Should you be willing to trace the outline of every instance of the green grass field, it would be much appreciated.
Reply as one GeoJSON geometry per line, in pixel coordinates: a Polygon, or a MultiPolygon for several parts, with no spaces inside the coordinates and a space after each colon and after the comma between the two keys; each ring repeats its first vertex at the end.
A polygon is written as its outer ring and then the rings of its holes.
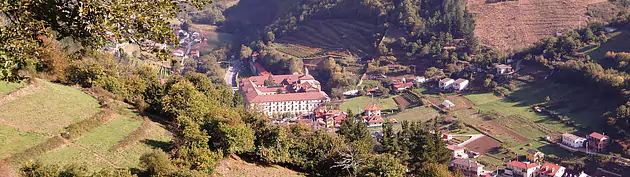
{"type": "Polygon", "coordinates": [[[394,102],[393,97],[383,98],[372,98],[368,96],[360,96],[362,97],[357,97],[349,99],[347,99],[342,105],[341,103],[340,109],[344,111],[349,110],[351,110],[354,114],[358,114],[362,113],[365,107],[366,106],[370,104],[376,104],[381,107],[382,110],[393,109],[398,109],[397,104],[394,102]]]}
{"type": "Polygon", "coordinates": [[[25,84],[20,83],[16,83],[10,82],[0,81],[0,96],[3,96],[10,93],[11,92],[23,86],[25,84]]]}
{"type": "Polygon", "coordinates": [[[606,43],[602,43],[599,47],[592,48],[588,50],[585,51],[591,58],[595,60],[602,59],[605,55],[605,53],[609,51],[618,52],[630,52],[630,45],[628,45],[628,41],[630,41],[630,35],[628,31],[619,31],[609,35],[609,39],[606,43]]]}
{"type": "MultiPolygon", "coordinates": [[[[118,151],[113,151],[112,147],[122,140],[135,130],[140,127],[142,121],[133,118],[128,116],[117,115],[113,120],[111,120],[106,124],[95,129],[86,135],[76,140],[70,145],[48,153],[38,158],[42,162],[50,164],[57,164],[61,165],[72,164],[84,164],[91,170],[98,170],[109,167],[113,168],[120,167],[138,168],[138,160],[141,155],[152,150],[154,148],[159,148],[139,141],[118,151]]],[[[166,142],[170,141],[170,137],[167,131],[161,128],[158,124],[152,123],[149,127],[146,139],[155,142],[166,142]]]]}
{"type": "Polygon", "coordinates": [[[9,154],[16,153],[35,145],[46,140],[47,139],[43,136],[35,133],[31,133],[21,132],[10,127],[2,126],[0,124],[0,159],[6,158],[9,154]]]}
{"type": "MultiPolygon", "coordinates": [[[[529,119],[531,121],[544,126],[554,131],[561,132],[573,132],[574,130],[570,127],[566,126],[562,123],[558,121],[552,119],[544,115],[534,112],[531,107],[535,103],[539,103],[541,102],[528,100],[522,101],[510,101],[506,99],[502,99],[498,97],[491,93],[485,93],[487,94],[466,95],[465,97],[469,99],[475,103],[475,109],[476,108],[484,112],[496,112],[508,116],[518,116],[529,119]]],[[[539,137],[540,134],[522,133],[525,137],[532,138],[539,137]]],[[[535,98],[535,95],[528,95],[529,98],[535,98]]],[[[516,121],[514,127],[520,126],[516,121]]],[[[509,126],[511,122],[505,122],[509,126]]],[[[534,93],[533,91],[528,93],[534,93]]]]}
{"type": "Polygon", "coordinates": [[[388,117],[388,118],[392,118],[397,120],[400,122],[407,120],[405,121],[415,121],[424,122],[432,119],[439,115],[437,111],[435,109],[422,106],[421,107],[417,107],[409,109],[407,109],[402,112],[392,116],[388,117]]]}
{"type": "Polygon", "coordinates": [[[75,89],[69,87],[40,80],[41,88],[34,93],[25,95],[15,100],[9,102],[0,106],[0,125],[10,127],[22,132],[36,133],[44,135],[54,135],[60,133],[65,126],[82,120],[92,116],[100,110],[98,101],[89,95],[75,89]]]}

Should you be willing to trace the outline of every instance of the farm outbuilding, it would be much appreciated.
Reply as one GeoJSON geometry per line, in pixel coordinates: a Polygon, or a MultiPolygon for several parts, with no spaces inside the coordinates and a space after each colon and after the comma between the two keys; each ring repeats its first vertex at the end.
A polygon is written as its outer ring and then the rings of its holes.
{"type": "Polygon", "coordinates": [[[442,104],[443,107],[446,108],[457,106],[455,104],[448,100],[444,100],[442,104]]]}

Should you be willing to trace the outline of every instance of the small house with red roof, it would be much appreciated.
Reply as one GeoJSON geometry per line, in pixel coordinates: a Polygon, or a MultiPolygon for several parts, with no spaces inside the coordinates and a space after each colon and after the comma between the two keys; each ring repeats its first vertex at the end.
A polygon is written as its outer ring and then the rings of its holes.
{"type": "Polygon", "coordinates": [[[328,110],[327,111],[325,107],[320,107],[314,111],[314,115],[315,119],[325,119],[328,124],[330,124],[328,128],[333,128],[331,127],[339,128],[342,122],[347,118],[347,114],[339,110],[328,110]]]}
{"type": "MultiPolygon", "coordinates": [[[[375,104],[370,104],[365,107],[364,110],[362,118],[363,122],[364,122],[369,126],[367,127],[372,127],[383,126],[381,125],[387,121],[382,117],[381,116],[381,108],[375,104]]],[[[398,121],[394,119],[388,120],[392,123],[397,123],[398,121]]]]}
{"type": "Polygon", "coordinates": [[[196,49],[192,49],[191,51],[190,49],[190,56],[194,58],[195,58],[195,59],[200,57],[200,51],[196,49]]]}
{"type": "Polygon", "coordinates": [[[442,135],[441,133],[442,140],[447,141],[451,140],[453,137],[448,130],[442,130],[442,135]]]}
{"type": "Polygon", "coordinates": [[[540,165],[536,163],[522,162],[516,161],[512,161],[507,163],[507,167],[504,172],[505,175],[510,176],[535,177],[537,171],[540,167],[540,165]]]}
{"type": "Polygon", "coordinates": [[[380,116],[381,114],[381,108],[375,104],[369,104],[371,105],[367,105],[364,109],[364,116],[372,116],[376,115],[380,116]]]}
{"type": "Polygon", "coordinates": [[[500,65],[496,65],[495,67],[497,74],[507,74],[512,72],[513,71],[512,66],[504,64],[498,64],[500,65]]]}
{"type": "Polygon", "coordinates": [[[172,56],[183,57],[185,54],[183,50],[179,49],[175,50],[171,53],[172,56]]]}
{"type": "Polygon", "coordinates": [[[603,133],[593,132],[587,136],[588,147],[587,147],[589,151],[591,150],[599,152],[600,151],[604,150],[608,145],[610,141],[610,140],[609,136],[604,135],[603,133]]]}
{"type": "Polygon", "coordinates": [[[565,167],[555,164],[547,162],[546,162],[539,168],[538,173],[538,177],[562,177],[565,171],[565,167]]]}

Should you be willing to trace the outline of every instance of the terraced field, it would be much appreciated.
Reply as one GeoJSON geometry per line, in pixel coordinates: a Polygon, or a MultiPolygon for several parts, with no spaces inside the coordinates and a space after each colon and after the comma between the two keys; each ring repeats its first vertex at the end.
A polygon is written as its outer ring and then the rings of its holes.
{"type": "Polygon", "coordinates": [[[347,50],[360,56],[366,55],[374,50],[371,44],[373,40],[372,37],[376,30],[376,26],[365,22],[347,19],[333,19],[329,20],[311,20],[301,25],[294,31],[284,36],[278,40],[276,40],[277,43],[286,44],[290,44],[306,46],[314,48],[320,48],[328,50],[340,51],[347,50]]]}
{"type": "Polygon", "coordinates": [[[0,81],[0,96],[3,96],[23,86],[23,84],[17,83],[13,83],[2,81],[0,81]]]}
{"type": "Polygon", "coordinates": [[[485,0],[469,0],[467,6],[470,12],[476,14],[475,21],[476,23],[475,34],[483,45],[504,50],[512,48],[517,49],[526,47],[536,42],[541,38],[553,35],[554,32],[561,32],[562,30],[582,27],[586,26],[587,22],[590,18],[586,15],[587,5],[605,2],[607,0],[527,0],[511,1],[495,3],[489,3],[485,0]]]}
{"type": "MultiPolygon", "coordinates": [[[[159,124],[143,118],[133,111],[132,106],[116,101],[117,105],[122,105],[110,114],[104,113],[110,109],[101,108],[99,102],[91,96],[78,89],[41,80],[37,80],[35,84],[28,85],[13,94],[0,97],[0,107],[0,163],[6,162],[16,169],[24,162],[31,160],[39,160],[45,163],[62,165],[71,164],[82,164],[94,171],[104,168],[117,168],[121,167],[138,168],[139,157],[143,154],[157,148],[164,148],[170,143],[172,135],[159,124]],[[98,123],[80,127],[82,132],[72,137],[61,138],[65,133],[70,125],[76,126],[84,122],[88,122],[101,115],[105,115],[98,123]]],[[[0,83],[0,88],[13,88],[15,84],[5,83],[0,83]]]]}

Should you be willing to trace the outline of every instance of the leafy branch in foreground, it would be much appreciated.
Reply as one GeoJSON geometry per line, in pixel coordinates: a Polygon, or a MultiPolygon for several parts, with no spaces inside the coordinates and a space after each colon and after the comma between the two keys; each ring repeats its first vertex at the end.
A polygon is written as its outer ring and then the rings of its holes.
{"type": "MultiPolygon", "coordinates": [[[[42,0],[0,0],[0,80],[7,80],[14,81],[22,78],[18,72],[28,66],[40,62],[42,43],[42,37],[70,38],[80,43],[82,47],[77,56],[82,56],[88,52],[99,49],[108,42],[113,42],[117,43],[128,42],[140,44],[144,40],[166,43],[172,43],[175,38],[169,27],[168,20],[176,17],[177,13],[181,10],[180,6],[189,5],[199,8],[211,0],[60,0],[56,1],[42,0]]],[[[153,50],[159,57],[165,57],[167,52],[160,50],[153,50]]]]}

